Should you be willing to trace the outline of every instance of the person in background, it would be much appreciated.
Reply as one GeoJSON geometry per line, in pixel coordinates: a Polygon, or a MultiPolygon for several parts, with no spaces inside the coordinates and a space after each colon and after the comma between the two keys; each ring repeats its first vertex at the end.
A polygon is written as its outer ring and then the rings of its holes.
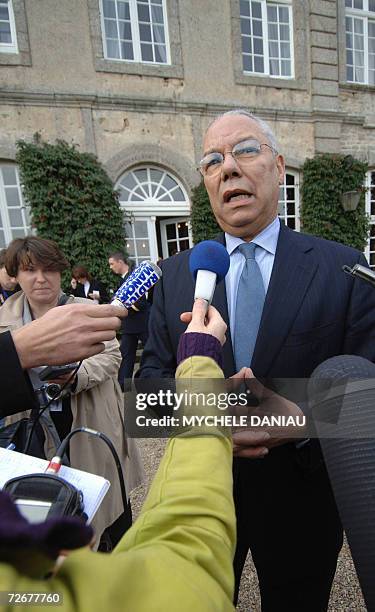
{"type": "MultiPolygon", "coordinates": [[[[232,601],[234,582],[232,564],[235,542],[235,519],[232,495],[231,448],[230,432],[211,427],[210,435],[199,435],[197,428],[177,434],[170,440],[139,517],[111,555],[103,556],[82,548],[69,554],[48,581],[41,578],[50,570],[61,548],[72,549],[88,545],[93,535],[90,527],[70,518],[50,520],[38,525],[31,525],[19,514],[16,505],[0,491],[0,590],[4,592],[58,593],[62,596],[64,612],[80,612],[88,610],[133,611],[178,612],[234,612],[232,601]]],[[[207,311],[203,300],[197,300],[193,308],[192,321],[180,340],[177,379],[220,379],[224,376],[218,364],[221,357],[221,346],[225,340],[226,325],[213,306],[207,311]],[[193,334],[194,342],[188,340],[193,334]]],[[[195,410],[204,417],[207,407],[198,405],[195,410]]],[[[254,504],[258,498],[253,490],[254,504]]]]}
{"type": "Polygon", "coordinates": [[[17,283],[16,279],[8,275],[5,265],[6,248],[0,251],[0,306],[13,294],[20,290],[20,288],[17,283]]]}
{"type": "Polygon", "coordinates": [[[109,297],[106,289],[103,283],[93,278],[85,266],[81,265],[73,266],[71,283],[72,293],[75,297],[81,297],[90,299],[100,304],[109,302],[109,297]]]}
{"type": "MultiPolygon", "coordinates": [[[[116,449],[124,471],[127,494],[143,481],[143,470],[138,449],[134,440],[125,436],[123,396],[117,381],[117,374],[121,359],[117,339],[106,341],[104,351],[83,361],[69,390],[68,394],[56,401],[40,420],[42,440],[44,444],[44,455],[48,460],[52,457],[58,443],[74,428],[83,426],[103,432],[110,438],[116,449]]],[[[52,241],[33,236],[12,240],[7,250],[6,261],[7,272],[16,278],[23,290],[9,299],[0,310],[0,333],[15,330],[42,316],[58,305],[90,302],[82,298],[68,297],[61,291],[61,272],[68,267],[68,262],[56,243],[52,241]]],[[[116,543],[131,524],[131,504],[124,510],[118,479],[117,469],[108,450],[100,440],[94,442],[84,435],[72,437],[69,446],[70,466],[103,476],[111,482],[110,490],[93,521],[98,537],[104,532],[107,550],[116,543]]],[[[35,391],[43,384],[39,377],[41,368],[29,368],[28,373],[35,391]]],[[[29,415],[25,411],[7,418],[7,425],[29,415]]],[[[70,373],[51,381],[63,385],[70,377],[70,373]]]]}
{"type": "MultiPolygon", "coordinates": [[[[132,377],[136,358],[136,352],[139,339],[145,347],[148,336],[148,326],[150,305],[144,295],[140,300],[129,309],[128,317],[122,321],[120,351],[121,349],[122,360],[118,375],[118,380],[120,385],[123,390],[125,385],[129,389],[129,382],[125,384],[125,381],[130,381],[132,377]]],[[[111,271],[118,275],[122,278],[121,284],[126,281],[134,268],[121,252],[115,252],[109,255],[108,261],[111,271]]]]}

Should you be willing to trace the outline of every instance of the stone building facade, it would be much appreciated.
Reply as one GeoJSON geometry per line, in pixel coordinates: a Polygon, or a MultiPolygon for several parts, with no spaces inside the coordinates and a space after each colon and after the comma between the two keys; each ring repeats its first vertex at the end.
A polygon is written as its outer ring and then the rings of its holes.
{"type": "MultiPolygon", "coordinates": [[[[36,131],[51,143],[57,138],[78,144],[81,150],[96,153],[120,192],[120,202],[130,216],[127,225],[127,249],[135,260],[164,257],[191,245],[189,218],[191,189],[201,180],[196,168],[201,156],[203,131],[215,115],[235,107],[247,108],[271,124],[287,162],[287,180],[280,192],[280,214],[290,226],[299,229],[299,197],[300,169],[305,159],[319,152],[345,152],[368,161],[369,165],[367,203],[368,213],[375,214],[375,0],[0,0],[0,247],[30,228],[14,161],[17,138],[31,139],[36,131]]],[[[375,266],[375,225],[366,252],[375,266]]]]}

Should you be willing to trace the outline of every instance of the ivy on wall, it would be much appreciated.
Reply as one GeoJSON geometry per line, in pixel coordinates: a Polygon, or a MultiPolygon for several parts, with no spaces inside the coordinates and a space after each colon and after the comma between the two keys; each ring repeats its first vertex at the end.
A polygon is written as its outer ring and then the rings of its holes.
{"type": "Polygon", "coordinates": [[[360,161],[349,155],[323,154],[306,160],[302,168],[303,180],[301,191],[301,219],[302,231],[351,246],[363,251],[365,246],[369,230],[369,218],[365,211],[365,191],[363,187],[368,167],[366,163],[360,161]],[[341,202],[342,194],[349,191],[361,191],[361,196],[357,209],[349,212],[343,210],[341,202]]]}
{"type": "Polygon", "coordinates": [[[221,230],[217,223],[212,211],[208,195],[203,180],[199,185],[192,190],[191,207],[191,222],[194,244],[206,240],[214,238],[221,230]]]}
{"type": "MultiPolygon", "coordinates": [[[[99,279],[110,287],[116,285],[116,281],[108,266],[108,255],[111,251],[124,249],[124,231],[123,214],[120,208],[117,195],[107,174],[95,156],[91,154],[79,152],[76,147],[62,141],[57,141],[55,145],[43,142],[37,136],[33,142],[18,141],[16,160],[19,166],[24,196],[31,209],[32,227],[36,229],[37,235],[57,242],[72,266],[78,264],[85,265],[94,278],[99,279]]],[[[63,287],[70,288],[70,272],[63,274],[63,287]]]]}

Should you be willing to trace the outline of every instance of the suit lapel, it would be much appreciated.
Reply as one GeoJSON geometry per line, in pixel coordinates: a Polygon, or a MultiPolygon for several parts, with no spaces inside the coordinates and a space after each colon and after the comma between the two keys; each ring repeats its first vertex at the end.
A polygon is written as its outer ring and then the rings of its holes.
{"type": "Polygon", "coordinates": [[[294,320],[300,308],[306,292],[316,272],[318,264],[311,257],[312,247],[307,237],[295,233],[281,224],[276,254],[269,286],[267,293],[260,326],[252,362],[252,366],[257,376],[267,376],[271,367],[287,336],[294,320]]]}

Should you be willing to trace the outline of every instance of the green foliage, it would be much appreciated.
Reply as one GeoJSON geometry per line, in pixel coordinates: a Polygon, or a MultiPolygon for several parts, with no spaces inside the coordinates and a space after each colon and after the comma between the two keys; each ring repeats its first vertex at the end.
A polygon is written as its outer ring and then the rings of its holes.
{"type": "Polygon", "coordinates": [[[305,232],[354,247],[360,250],[364,249],[369,230],[369,220],[365,210],[365,189],[363,188],[366,172],[368,168],[366,163],[357,160],[351,156],[324,154],[305,161],[303,168],[303,182],[301,192],[302,201],[301,214],[301,223],[305,232]],[[359,204],[355,211],[346,212],[342,207],[341,200],[342,193],[349,191],[362,191],[359,204]]]}
{"type": "MultiPolygon", "coordinates": [[[[92,275],[109,286],[114,286],[114,278],[108,267],[108,253],[114,250],[124,250],[124,235],[123,214],[119,206],[118,197],[107,174],[95,156],[79,152],[76,147],[61,140],[49,145],[36,139],[32,144],[21,140],[17,144],[18,151],[16,160],[19,165],[24,195],[31,208],[32,224],[39,236],[56,241],[72,265],[84,264],[92,275]]],[[[63,274],[63,287],[70,287],[70,272],[63,274]]]]}
{"type": "Polygon", "coordinates": [[[201,241],[214,238],[221,230],[217,223],[212,211],[208,195],[204,185],[203,180],[198,186],[193,189],[192,194],[192,200],[191,219],[193,238],[194,243],[196,244],[201,241]]]}

